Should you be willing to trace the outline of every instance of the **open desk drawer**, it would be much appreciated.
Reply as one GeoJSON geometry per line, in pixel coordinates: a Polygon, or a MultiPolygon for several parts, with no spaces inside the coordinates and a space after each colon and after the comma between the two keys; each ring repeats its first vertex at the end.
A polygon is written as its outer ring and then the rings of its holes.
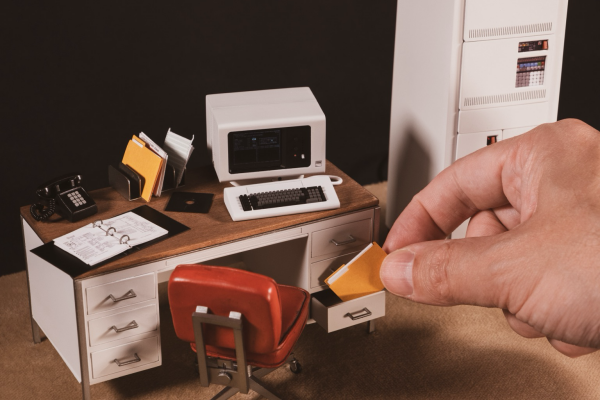
{"type": "Polygon", "coordinates": [[[325,279],[335,272],[339,268],[353,259],[359,252],[354,252],[343,256],[332,258],[311,264],[310,269],[310,288],[327,287],[325,279]]]}
{"type": "Polygon", "coordinates": [[[341,329],[381,317],[385,315],[385,290],[345,302],[340,299],[330,290],[325,290],[312,295],[311,304],[311,317],[328,332],[332,332],[341,329]]]}

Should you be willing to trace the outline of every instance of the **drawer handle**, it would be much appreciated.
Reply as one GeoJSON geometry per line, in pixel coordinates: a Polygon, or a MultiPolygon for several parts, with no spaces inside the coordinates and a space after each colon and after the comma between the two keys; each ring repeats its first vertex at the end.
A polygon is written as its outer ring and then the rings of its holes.
{"type": "Polygon", "coordinates": [[[343,317],[349,317],[353,320],[357,320],[362,318],[367,317],[372,315],[372,312],[365,307],[361,310],[352,313],[348,313],[343,317]]]}
{"type": "Polygon", "coordinates": [[[349,244],[354,242],[357,240],[352,235],[348,235],[350,239],[342,242],[338,242],[334,239],[330,239],[332,240],[330,242],[334,244],[336,246],[341,246],[349,244]]]}
{"type": "Polygon", "coordinates": [[[112,300],[112,301],[116,303],[117,302],[133,298],[137,297],[136,293],[132,290],[134,289],[130,289],[129,291],[122,296],[118,298],[115,298],[113,294],[110,294],[109,296],[112,300]]]}
{"type": "Polygon", "coordinates": [[[135,363],[140,362],[141,360],[137,353],[134,353],[134,359],[132,360],[125,361],[121,361],[117,359],[114,359],[114,361],[119,367],[135,363]]]}
{"type": "Polygon", "coordinates": [[[117,333],[133,329],[140,327],[134,319],[133,321],[124,327],[122,328],[118,328],[114,325],[109,329],[112,329],[117,333]]]}

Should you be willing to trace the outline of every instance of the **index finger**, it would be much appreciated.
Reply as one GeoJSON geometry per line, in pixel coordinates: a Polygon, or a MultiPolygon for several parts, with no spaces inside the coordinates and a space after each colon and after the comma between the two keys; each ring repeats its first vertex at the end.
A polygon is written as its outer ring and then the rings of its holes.
{"type": "MultiPolygon", "coordinates": [[[[480,210],[490,209],[509,204],[503,186],[503,170],[515,171],[517,153],[525,135],[522,135],[479,150],[458,160],[439,174],[420,192],[414,197],[395,222],[388,236],[383,248],[388,253],[411,244],[426,241],[443,239],[456,229],[460,224],[480,210]]],[[[508,177],[512,184],[515,176],[508,177]]]]}

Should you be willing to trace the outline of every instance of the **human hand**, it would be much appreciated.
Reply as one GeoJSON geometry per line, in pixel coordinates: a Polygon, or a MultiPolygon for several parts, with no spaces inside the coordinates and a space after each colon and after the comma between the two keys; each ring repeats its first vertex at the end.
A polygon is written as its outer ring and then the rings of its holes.
{"type": "Polygon", "coordinates": [[[523,135],[494,144],[458,160],[438,175],[429,185],[416,195],[395,222],[383,247],[388,254],[381,267],[381,279],[389,292],[421,303],[446,306],[464,304],[502,308],[510,327],[525,338],[546,337],[557,350],[571,357],[587,354],[600,348],[600,132],[578,120],[564,120],[556,123],[543,125],[523,135]],[[470,222],[465,239],[443,240],[469,216],[470,222]]]}

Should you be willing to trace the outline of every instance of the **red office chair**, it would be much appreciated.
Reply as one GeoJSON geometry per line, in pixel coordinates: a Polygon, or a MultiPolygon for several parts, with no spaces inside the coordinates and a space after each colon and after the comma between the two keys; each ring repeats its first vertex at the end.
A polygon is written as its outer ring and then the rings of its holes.
{"type": "Polygon", "coordinates": [[[213,399],[226,399],[238,392],[246,394],[250,388],[268,399],[279,399],[258,379],[288,362],[292,371],[298,373],[301,367],[291,352],[306,323],[310,296],[307,291],[299,288],[277,284],[272,278],[239,269],[201,265],[179,265],[172,274],[168,286],[169,301],[176,334],[181,339],[191,343],[192,348],[197,354],[201,385],[206,386],[213,383],[229,386],[216,395],[213,399]]]}

